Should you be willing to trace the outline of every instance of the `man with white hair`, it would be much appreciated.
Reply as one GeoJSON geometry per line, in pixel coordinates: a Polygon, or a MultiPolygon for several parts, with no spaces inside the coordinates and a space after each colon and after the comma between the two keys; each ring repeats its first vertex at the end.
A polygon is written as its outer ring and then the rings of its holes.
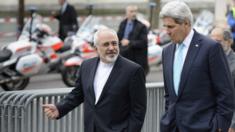
{"type": "Polygon", "coordinates": [[[119,55],[119,44],[117,35],[115,31],[110,29],[101,29],[96,32],[94,36],[94,45],[99,56],[85,61],[81,65],[77,82],[75,88],[69,93],[65,99],[55,105],[53,104],[47,104],[43,105],[46,115],[52,119],[57,119],[62,117],[77,106],[84,102],[84,122],[85,128],[84,132],[140,132],[144,121],[146,109],[146,97],[145,76],[144,71],[141,66],[130,61],[120,56],[119,55]]]}
{"type": "Polygon", "coordinates": [[[183,1],[171,1],[165,5],[164,5],[160,13],[160,17],[162,18],[164,27],[171,38],[172,44],[163,49],[162,59],[163,67],[165,94],[166,103],[165,104],[165,113],[162,118],[160,128],[162,132],[227,132],[230,125],[233,113],[234,103],[234,89],[233,82],[225,55],[221,46],[219,43],[203,35],[192,29],[193,17],[190,8],[183,1]]]}

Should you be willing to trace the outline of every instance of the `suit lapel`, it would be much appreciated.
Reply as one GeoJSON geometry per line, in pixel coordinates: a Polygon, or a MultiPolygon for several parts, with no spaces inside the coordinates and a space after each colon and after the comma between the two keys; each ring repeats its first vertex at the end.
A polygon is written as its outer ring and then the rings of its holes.
{"type": "Polygon", "coordinates": [[[126,18],[122,24],[121,23],[120,30],[120,35],[121,39],[124,37],[125,27],[127,23],[127,22],[126,18]]]}
{"type": "Polygon", "coordinates": [[[96,72],[96,71],[98,64],[99,60],[98,57],[94,60],[94,64],[95,65],[91,66],[91,70],[90,74],[88,78],[91,79],[87,82],[93,82],[89,84],[89,90],[91,94],[92,102],[94,105],[95,103],[95,96],[94,87],[93,83],[94,85],[94,80],[96,72]]]}
{"type": "Polygon", "coordinates": [[[177,97],[174,89],[173,74],[174,57],[174,56],[176,45],[177,44],[172,44],[168,52],[167,50],[166,53],[167,51],[166,56],[169,56],[164,60],[170,60],[168,61],[167,61],[166,65],[167,69],[165,71],[168,73],[165,75],[168,75],[167,78],[167,80],[165,80],[170,82],[167,84],[171,85],[168,87],[172,90],[169,91],[173,91],[174,98],[175,98],[177,97]]]}
{"type": "Polygon", "coordinates": [[[102,102],[103,97],[104,98],[107,91],[111,86],[112,84],[115,80],[119,74],[120,68],[121,70],[120,65],[121,57],[119,56],[116,61],[110,74],[106,82],[102,91],[99,99],[97,103],[98,105],[101,100],[102,102]]]}
{"type": "Polygon", "coordinates": [[[190,44],[184,64],[183,69],[181,74],[181,78],[179,88],[178,97],[180,97],[180,95],[181,95],[184,88],[184,86],[186,82],[191,68],[196,56],[197,55],[200,48],[201,47],[200,38],[199,34],[195,31],[194,30],[194,35],[192,40],[190,44]]]}

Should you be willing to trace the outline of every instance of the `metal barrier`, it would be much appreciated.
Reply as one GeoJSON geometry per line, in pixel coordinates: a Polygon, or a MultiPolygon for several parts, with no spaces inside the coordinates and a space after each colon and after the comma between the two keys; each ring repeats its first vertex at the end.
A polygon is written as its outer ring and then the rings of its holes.
{"type": "MultiPolygon", "coordinates": [[[[84,129],[83,124],[83,105],[79,106],[63,118],[59,120],[50,120],[44,115],[43,110],[41,105],[47,103],[55,103],[61,100],[68,93],[73,89],[71,88],[57,88],[55,89],[33,90],[16,91],[6,92],[0,93],[0,132],[83,132],[84,129]]],[[[147,88],[147,109],[145,121],[142,132],[159,132],[159,120],[164,110],[164,96],[163,83],[150,83],[146,84],[147,88]]]]}

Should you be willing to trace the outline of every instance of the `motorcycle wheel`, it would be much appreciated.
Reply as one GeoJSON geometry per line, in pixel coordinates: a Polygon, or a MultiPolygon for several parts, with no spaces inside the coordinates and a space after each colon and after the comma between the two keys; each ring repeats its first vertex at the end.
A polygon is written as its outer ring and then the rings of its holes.
{"type": "Polygon", "coordinates": [[[62,79],[65,85],[69,87],[74,87],[76,83],[78,73],[79,69],[79,66],[69,66],[71,67],[67,67],[62,70],[62,79]]]}
{"type": "Polygon", "coordinates": [[[16,80],[2,84],[1,85],[2,88],[6,91],[7,91],[22,90],[26,88],[29,83],[30,79],[31,78],[26,78],[22,79],[16,80]]]}

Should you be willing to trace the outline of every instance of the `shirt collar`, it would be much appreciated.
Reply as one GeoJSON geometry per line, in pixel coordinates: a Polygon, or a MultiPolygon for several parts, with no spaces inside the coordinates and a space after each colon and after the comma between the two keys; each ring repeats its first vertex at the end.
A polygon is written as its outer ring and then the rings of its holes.
{"type": "Polygon", "coordinates": [[[65,1],[62,6],[62,13],[66,10],[68,3],[65,1]]]}
{"type": "Polygon", "coordinates": [[[132,20],[128,20],[127,23],[128,24],[133,24],[133,21],[132,20]]]}
{"type": "Polygon", "coordinates": [[[228,56],[232,50],[230,47],[226,52],[225,50],[225,54],[228,56]]]}
{"type": "Polygon", "coordinates": [[[102,67],[111,67],[115,64],[113,63],[105,63],[101,61],[100,60],[99,65],[102,67]]]}
{"type": "Polygon", "coordinates": [[[193,37],[194,33],[193,29],[191,29],[190,33],[187,35],[183,42],[184,46],[186,46],[188,48],[189,47],[193,37]]]}

